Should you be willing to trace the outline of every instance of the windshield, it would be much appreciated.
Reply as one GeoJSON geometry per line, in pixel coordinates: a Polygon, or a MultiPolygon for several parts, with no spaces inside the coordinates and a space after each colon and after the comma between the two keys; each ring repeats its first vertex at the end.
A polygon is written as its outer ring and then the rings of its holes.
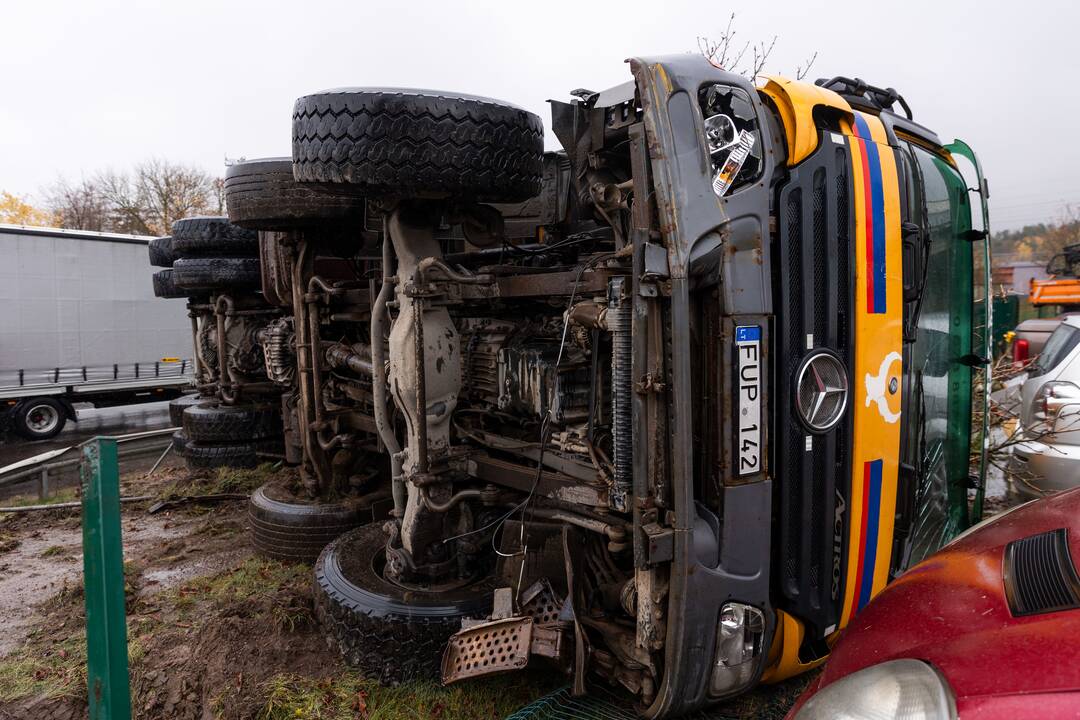
{"type": "Polygon", "coordinates": [[[1030,377],[1038,377],[1046,374],[1058,366],[1072,351],[1080,342],[1080,330],[1066,323],[1061,323],[1050,336],[1042,352],[1032,364],[1030,372],[1030,377]]]}
{"type": "Polygon", "coordinates": [[[915,562],[937,549],[966,525],[966,495],[971,427],[971,367],[960,360],[972,353],[973,273],[972,244],[965,238],[972,225],[967,186],[959,172],[944,158],[912,143],[908,147],[912,162],[912,220],[921,227],[930,247],[925,249],[925,281],[917,307],[918,316],[910,356],[909,382],[913,383],[913,406],[907,417],[908,429],[907,461],[916,469],[915,522],[911,562],[915,562]]]}

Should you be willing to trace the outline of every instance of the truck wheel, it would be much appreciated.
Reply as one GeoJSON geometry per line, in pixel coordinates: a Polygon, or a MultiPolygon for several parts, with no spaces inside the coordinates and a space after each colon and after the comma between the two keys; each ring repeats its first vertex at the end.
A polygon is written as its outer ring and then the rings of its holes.
{"type": "Polygon", "coordinates": [[[324,549],[315,566],[315,601],[316,615],[348,663],[360,669],[363,674],[384,684],[397,684],[415,679],[438,678],[442,654],[450,636],[461,628],[461,619],[486,617],[490,612],[496,581],[492,576],[466,587],[448,591],[426,592],[404,589],[382,578],[386,537],[378,523],[362,526],[341,536],[324,549]]]}
{"type": "Polygon", "coordinates": [[[176,258],[215,257],[248,257],[258,255],[258,239],[257,232],[231,224],[227,217],[193,217],[176,221],[172,228],[172,246],[176,258]]]}
{"type": "Polygon", "coordinates": [[[258,288],[261,284],[260,264],[258,258],[226,258],[222,257],[190,258],[177,259],[172,270],[172,278],[177,287],[187,291],[204,291],[225,290],[237,288],[258,288]]]}
{"type": "Polygon", "coordinates": [[[227,443],[269,438],[282,436],[283,428],[279,410],[275,407],[266,405],[233,406],[206,403],[191,405],[183,411],[182,420],[184,431],[191,440],[198,443],[227,443]]]}
{"type": "Polygon", "coordinates": [[[171,235],[151,240],[148,245],[149,259],[152,266],[167,268],[171,267],[176,258],[173,251],[171,235]]]}
{"type": "Polygon", "coordinates": [[[23,401],[17,408],[14,415],[15,430],[23,437],[29,440],[44,440],[52,438],[61,432],[66,424],[67,418],[66,411],[63,405],[55,399],[49,398],[34,398],[23,401]]]}
{"type": "Polygon", "coordinates": [[[183,457],[185,454],[186,447],[189,441],[183,430],[176,430],[172,436],[172,442],[173,452],[178,456],[183,457]]]}
{"type": "Polygon", "coordinates": [[[543,127],[539,116],[515,106],[487,98],[423,90],[354,88],[321,92],[297,99],[293,114],[293,172],[297,181],[328,184],[350,184],[367,193],[415,196],[456,196],[491,202],[512,202],[525,200],[539,193],[542,175],[543,127]]]}
{"type": "Polygon", "coordinates": [[[154,295],[160,298],[183,298],[188,297],[191,293],[178,287],[175,282],[174,273],[174,269],[164,269],[153,274],[152,278],[154,295]]]}
{"type": "Polygon", "coordinates": [[[187,408],[206,403],[212,402],[212,398],[207,398],[196,394],[190,394],[181,396],[170,401],[169,406],[170,421],[173,427],[182,427],[183,423],[183,413],[187,408]]]}
{"type": "Polygon", "coordinates": [[[250,468],[256,467],[260,462],[256,453],[256,445],[252,443],[239,443],[223,445],[207,445],[195,442],[189,439],[185,448],[184,456],[189,469],[194,470],[212,469],[221,467],[250,468]]]}
{"type": "Polygon", "coordinates": [[[258,552],[267,557],[279,560],[312,563],[316,560],[324,547],[342,534],[360,525],[365,516],[353,506],[342,502],[305,502],[292,496],[288,491],[276,484],[267,484],[257,489],[250,498],[248,512],[253,542],[258,552]]]}
{"type": "Polygon", "coordinates": [[[294,178],[291,158],[268,158],[237,163],[227,168],[224,188],[230,221],[236,225],[257,230],[285,230],[331,223],[362,222],[366,206],[364,200],[358,196],[326,194],[296,182],[294,178]]]}

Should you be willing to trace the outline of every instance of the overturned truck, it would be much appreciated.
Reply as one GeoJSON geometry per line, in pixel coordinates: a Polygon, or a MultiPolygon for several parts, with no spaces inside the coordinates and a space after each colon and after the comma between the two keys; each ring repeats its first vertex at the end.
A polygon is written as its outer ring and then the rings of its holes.
{"type": "Polygon", "coordinates": [[[986,232],[972,229],[972,197],[953,156],[975,157],[962,142],[947,146],[915,121],[898,93],[842,77],[814,85],[773,78],[760,88],[695,56],[631,60],[631,83],[552,104],[552,126],[564,152],[545,152],[541,119],[523,109],[482,97],[415,90],[343,89],[303,96],[294,105],[292,157],[234,164],[226,178],[230,220],[259,230],[263,295],[284,312],[261,333],[267,374],[281,389],[287,458],[300,466],[301,483],[270,498],[293,538],[346,531],[322,550],[314,569],[317,613],[349,662],[386,683],[441,675],[446,683],[548,662],[570,674],[578,691],[596,674],[632,692],[646,717],[672,716],[812,667],[824,659],[837,632],[895,575],[979,517],[979,478],[969,476],[973,381],[985,359],[985,331],[973,313],[986,232]]]}

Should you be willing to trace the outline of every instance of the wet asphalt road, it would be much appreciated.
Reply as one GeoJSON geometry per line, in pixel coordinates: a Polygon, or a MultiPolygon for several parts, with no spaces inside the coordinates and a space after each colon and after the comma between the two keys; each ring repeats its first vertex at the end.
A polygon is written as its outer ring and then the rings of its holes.
{"type": "Polygon", "coordinates": [[[98,435],[119,435],[169,427],[168,401],[155,402],[100,409],[89,407],[82,409],[77,407],[78,422],[68,421],[63,431],[51,440],[30,442],[12,434],[0,440],[0,467],[52,450],[75,445],[98,435]]]}

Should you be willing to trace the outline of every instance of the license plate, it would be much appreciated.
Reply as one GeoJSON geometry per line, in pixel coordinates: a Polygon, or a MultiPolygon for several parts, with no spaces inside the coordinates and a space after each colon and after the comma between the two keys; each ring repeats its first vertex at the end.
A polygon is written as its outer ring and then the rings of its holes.
{"type": "Polygon", "coordinates": [[[736,362],[736,384],[738,401],[736,442],[738,459],[738,476],[761,472],[761,410],[760,406],[761,386],[761,326],[737,326],[735,330],[736,362]]]}

